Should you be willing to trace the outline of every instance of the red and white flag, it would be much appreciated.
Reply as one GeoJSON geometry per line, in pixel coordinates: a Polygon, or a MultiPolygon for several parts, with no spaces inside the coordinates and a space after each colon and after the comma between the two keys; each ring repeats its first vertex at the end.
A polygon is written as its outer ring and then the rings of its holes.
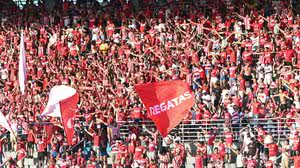
{"type": "Polygon", "coordinates": [[[61,117],[62,122],[67,138],[68,145],[72,143],[72,138],[75,132],[74,129],[74,123],[75,113],[77,109],[77,103],[79,99],[78,93],[75,89],[68,86],[62,85],[58,85],[60,86],[54,86],[50,91],[49,99],[47,105],[45,109],[41,115],[44,116],[61,117]]]}
{"type": "Polygon", "coordinates": [[[147,109],[148,115],[152,120],[155,124],[158,130],[163,137],[166,137],[170,131],[180,123],[187,115],[189,110],[194,104],[194,95],[190,88],[189,84],[184,81],[177,80],[175,81],[169,81],[150,83],[142,84],[134,86],[136,90],[143,103],[147,109]]]}
{"type": "Polygon", "coordinates": [[[26,72],[26,65],[25,50],[24,41],[23,30],[21,33],[21,37],[19,49],[20,49],[19,58],[19,73],[18,71],[19,80],[20,90],[23,95],[25,92],[25,88],[26,72]]]}
{"type": "Polygon", "coordinates": [[[8,122],[6,118],[3,114],[4,113],[0,112],[0,126],[1,126],[9,131],[9,132],[14,134],[13,130],[12,130],[11,126],[8,122]]]}

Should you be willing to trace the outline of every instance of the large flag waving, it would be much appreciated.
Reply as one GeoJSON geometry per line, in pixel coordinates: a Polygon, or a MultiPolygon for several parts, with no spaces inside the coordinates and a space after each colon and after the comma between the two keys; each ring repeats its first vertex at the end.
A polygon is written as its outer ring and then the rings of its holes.
{"type": "Polygon", "coordinates": [[[20,49],[19,47],[20,51],[18,52],[20,52],[19,57],[19,80],[20,90],[22,94],[24,94],[25,88],[26,72],[26,65],[25,50],[24,41],[23,30],[21,33],[20,45],[20,49]]]}
{"type": "Polygon", "coordinates": [[[72,143],[72,138],[75,132],[74,129],[74,123],[75,113],[77,109],[77,103],[79,98],[78,95],[77,91],[75,89],[68,86],[62,85],[58,85],[60,86],[55,86],[51,89],[48,102],[46,107],[42,114],[42,116],[62,117],[61,118],[67,138],[67,141],[70,146],[72,143]]]}
{"type": "Polygon", "coordinates": [[[5,117],[1,111],[0,112],[0,126],[1,126],[8,130],[9,132],[14,134],[14,133],[10,125],[5,117]]]}
{"type": "Polygon", "coordinates": [[[189,109],[194,105],[194,96],[189,86],[189,84],[183,81],[175,80],[177,81],[168,81],[151,83],[136,85],[135,88],[144,105],[147,107],[148,116],[152,119],[161,135],[164,137],[185,118],[188,113],[189,109]]]}

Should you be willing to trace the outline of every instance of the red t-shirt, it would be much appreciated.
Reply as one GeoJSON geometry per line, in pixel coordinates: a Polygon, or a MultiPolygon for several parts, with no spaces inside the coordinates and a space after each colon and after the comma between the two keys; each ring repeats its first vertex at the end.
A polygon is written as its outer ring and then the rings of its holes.
{"type": "Polygon", "coordinates": [[[233,136],[232,132],[225,132],[225,139],[226,145],[227,145],[231,146],[233,142],[233,136]]]}
{"type": "Polygon", "coordinates": [[[149,152],[154,152],[155,151],[155,147],[156,147],[155,143],[151,143],[151,141],[148,146],[149,146],[149,152]]]}
{"type": "Polygon", "coordinates": [[[221,143],[218,145],[219,153],[222,157],[222,160],[224,158],[226,151],[225,153],[226,149],[225,151],[225,147],[224,143],[221,143]]]}
{"type": "Polygon", "coordinates": [[[300,168],[300,156],[295,156],[293,157],[294,163],[294,168],[300,168]]]}
{"type": "Polygon", "coordinates": [[[39,139],[38,140],[37,146],[38,152],[44,152],[45,150],[45,144],[43,140],[39,139]]]}
{"type": "Polygon", "coordinates": [[[270,144],[269,146],[268,144],[269,151],[269,155],[270,157],[277,156],[278,148],[277,144],[270,144]]]}
{"type": "Polygon", "coordinates": [[[100,136],[96,134],[93,135],[94,141],[94,146],[99,147],[100,145],[100,136]]]}
{"type": "Polygon", "coordinates": [[[118,152],[118,156],[119,158],[124,157],[126,156],[127,152],[127,146],[125,145],[120,145],[119,148],[118,152]]]}
{"type": "Polygon", "coordinates": [[[266,134],[266,132],[264,130],[260,129],[258,131],[258,136],[257,140],[262,143],[264,141],[264,137],[266,134]]]}
{"type": "Polygon", "coordinates": [[[201,156],[196,156],[195,159],[195,167],[198,168],[203,168],[203,157],[201,156]]]}
{"type": "Polygon", "coordinates": [[[219,154],[214,153],[210,155],[210,158],[214,161],[221,160],[221,155],[219,154]]]}
{"type": "Polygon", "coordinates": [[[140,158],[136,160],[138,161],[137,162],[139,166],[144,167],[146,168],[148,165],[148,160],[144,158],[140,158]]]}
{"type": "Polygon", "coordinates": [[[285,61],[288,62],[292,62],[292,60],[294,56],[294,50],[290,49],[287,49],[284,53],[285,57],[285,61]]]}
{"type": "Polygon", "coordinates": [[[133,110],[132,114],[131,112],[131,117],[134,119],[142,118],[141,108],[138,107],[134,107],[133,110]]]}
{"type": "Polygon", "coordinates": [[[293,147],[292,145],[292,150],[296,151],[299,150],[300,145],[300,141],[298,137],[295,137],[293,141],[293,145],[292,143],[293,147]]]}
{"type": "Polygon", "coordinates": [[[90,164],[86,167],[89,168],[96,168],[96,166],[92,164],[90,164]]]}
{"type": "Polygon", "coordinates": [[[260,103],[258,102],[253,102],[253,113],[255,114],[259,114],[260,112],[259,111],[260,103]]]}
{"type": "Polygon", "coordinates": [[[145,147],[143,146],[139,146],[135,148],[135,152],[134,157],[136,159],[140,158],[143,153],[144,153],[145,149],[145,147]]]}
{"type": "Polygon", "coordinates": [[[28,142],[34,142],[34,138],[33,131],[31,129],[28,133],[28,142]]]}
{"type": "Polygon", "coordinates": [[[273,168],[274,166],[274,165],[273,161],[270,160],[266,162],[266,168],[273,168]]]}
{"type": "Polygon", "coordinates": [[[236,78],[236,74],[238,74],[236,72],[237,68],[235,67],[230,67],[229,70],[229,74],[230,78],[236,78]]]}
{"type": "Polygon", "coordinates": [[[248,160],[247,163],[247,168],[255,168],[257,164],[257,161],[253,159],[254,160],[248,160]]]}

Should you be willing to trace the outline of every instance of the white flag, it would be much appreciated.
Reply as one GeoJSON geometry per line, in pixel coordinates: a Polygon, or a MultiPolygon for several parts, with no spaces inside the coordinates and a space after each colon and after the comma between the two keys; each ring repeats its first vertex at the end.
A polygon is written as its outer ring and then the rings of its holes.
{"type": "Polygon", "coordinates": [[[47,47],[47,51],[49,54],[50,47],[54,44],[56,43],[57,39],[57,34],[56,33],[54,34],[49,38],[49,42],[47,47]]]}
{"type": "Polygon", "coordinates": [[[2,112],[0,110],[0,126],[1,126],[8,130],[9,132],[14,133],[12,130],[11,126],[10,126],[2,112]]]}
{"type": "Polygon", "coordinates": [[[26,65],[25,52],[24,39],[23,34],[23,30],[21,33],[20,47],[19,64],[19,78],[20,92],[21,90],[22,94],[24,94],[25,88],[26,72],[26,65]]]}
{"type": "Polygon", "coordinates": [[[43,116],[60,117],[61,117],[61,111],[60,102],[73,96],[78,93],[77,92],[75,89],[65,85],[56,85],[50,90],[48,102],[46,107],[41,115],[43,116]]]}

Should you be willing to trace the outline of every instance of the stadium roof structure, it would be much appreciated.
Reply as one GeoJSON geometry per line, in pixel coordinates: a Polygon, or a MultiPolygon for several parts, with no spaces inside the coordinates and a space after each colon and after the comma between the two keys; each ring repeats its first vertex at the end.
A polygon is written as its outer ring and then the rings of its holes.
{"type": "MultiPolygon", "coordinates": [[[[21,10],[25,4],[26,6],[27,0],[13,0],[13,3],[14,1],[21,10]]],[[[32,0],[32,2],[34,5],[38,5],[39,0],[32,0]]]]}
{"type": "MultiPolygon", "coordinates": [[[[13,0],[13,2],[15,2],[20,9],[22,9],[24,5],[29,1],[27,0],[13,0]]],[[[28,0],[33,2],[32,3],[32,4],[37,5],[38,5],[39,1],[43,2],[43,0],[28,0]]],[[[79,0],[68,0],[74,3],[75,4],[77,4],[75,3],[79,0]]],[[[100,3],[104,1],[102,0],[95,0],[98,1],[100,3]]],[[[67,0],[62,0],[63,2],[67,0]]]]}
{"type": "MultiPolygon", "coordinates": [[[[46,1],[50,2],[48,1],[64,2],[66,1],[73,2],[75,5],[77,2],[82,3],[96,1],[100,3],[101,3],[105,0],[0,0],[0,17],[2,12],[5,11],[10,10],[12,6],[13,7],[18,8],[22,10],[23,8],[27,3],[30,4],[37,6],[42,3],[45,3],[46,1]]],[[[299,0],[290,0],[291,6],[294,12],[299,14],[300,12],[300,5],[299,0]]],[[[198,0],[194,0],[192,1],[196,1],[198,0]]],[[[111,1],[109,0],[108,0],[106,1],[111,1]]]]}
{"type": "Polygon", "coordinates": [[[34,5],[34,6],[38,7],[40,3],[41,4],[51,4],[53,5],[59,3],[68,2],[66,1],[71,2],[75,4],[80,3],[80,4],[85,3],[90,4],[93,2],[97,2],[101,4],[102,3],[106,1],[108,2],[111,0],[0,0],[0,18],[5,17],[8,15],[12,15],[16,13],[15,12],[23,9],[26,4],[34,5]]]}

